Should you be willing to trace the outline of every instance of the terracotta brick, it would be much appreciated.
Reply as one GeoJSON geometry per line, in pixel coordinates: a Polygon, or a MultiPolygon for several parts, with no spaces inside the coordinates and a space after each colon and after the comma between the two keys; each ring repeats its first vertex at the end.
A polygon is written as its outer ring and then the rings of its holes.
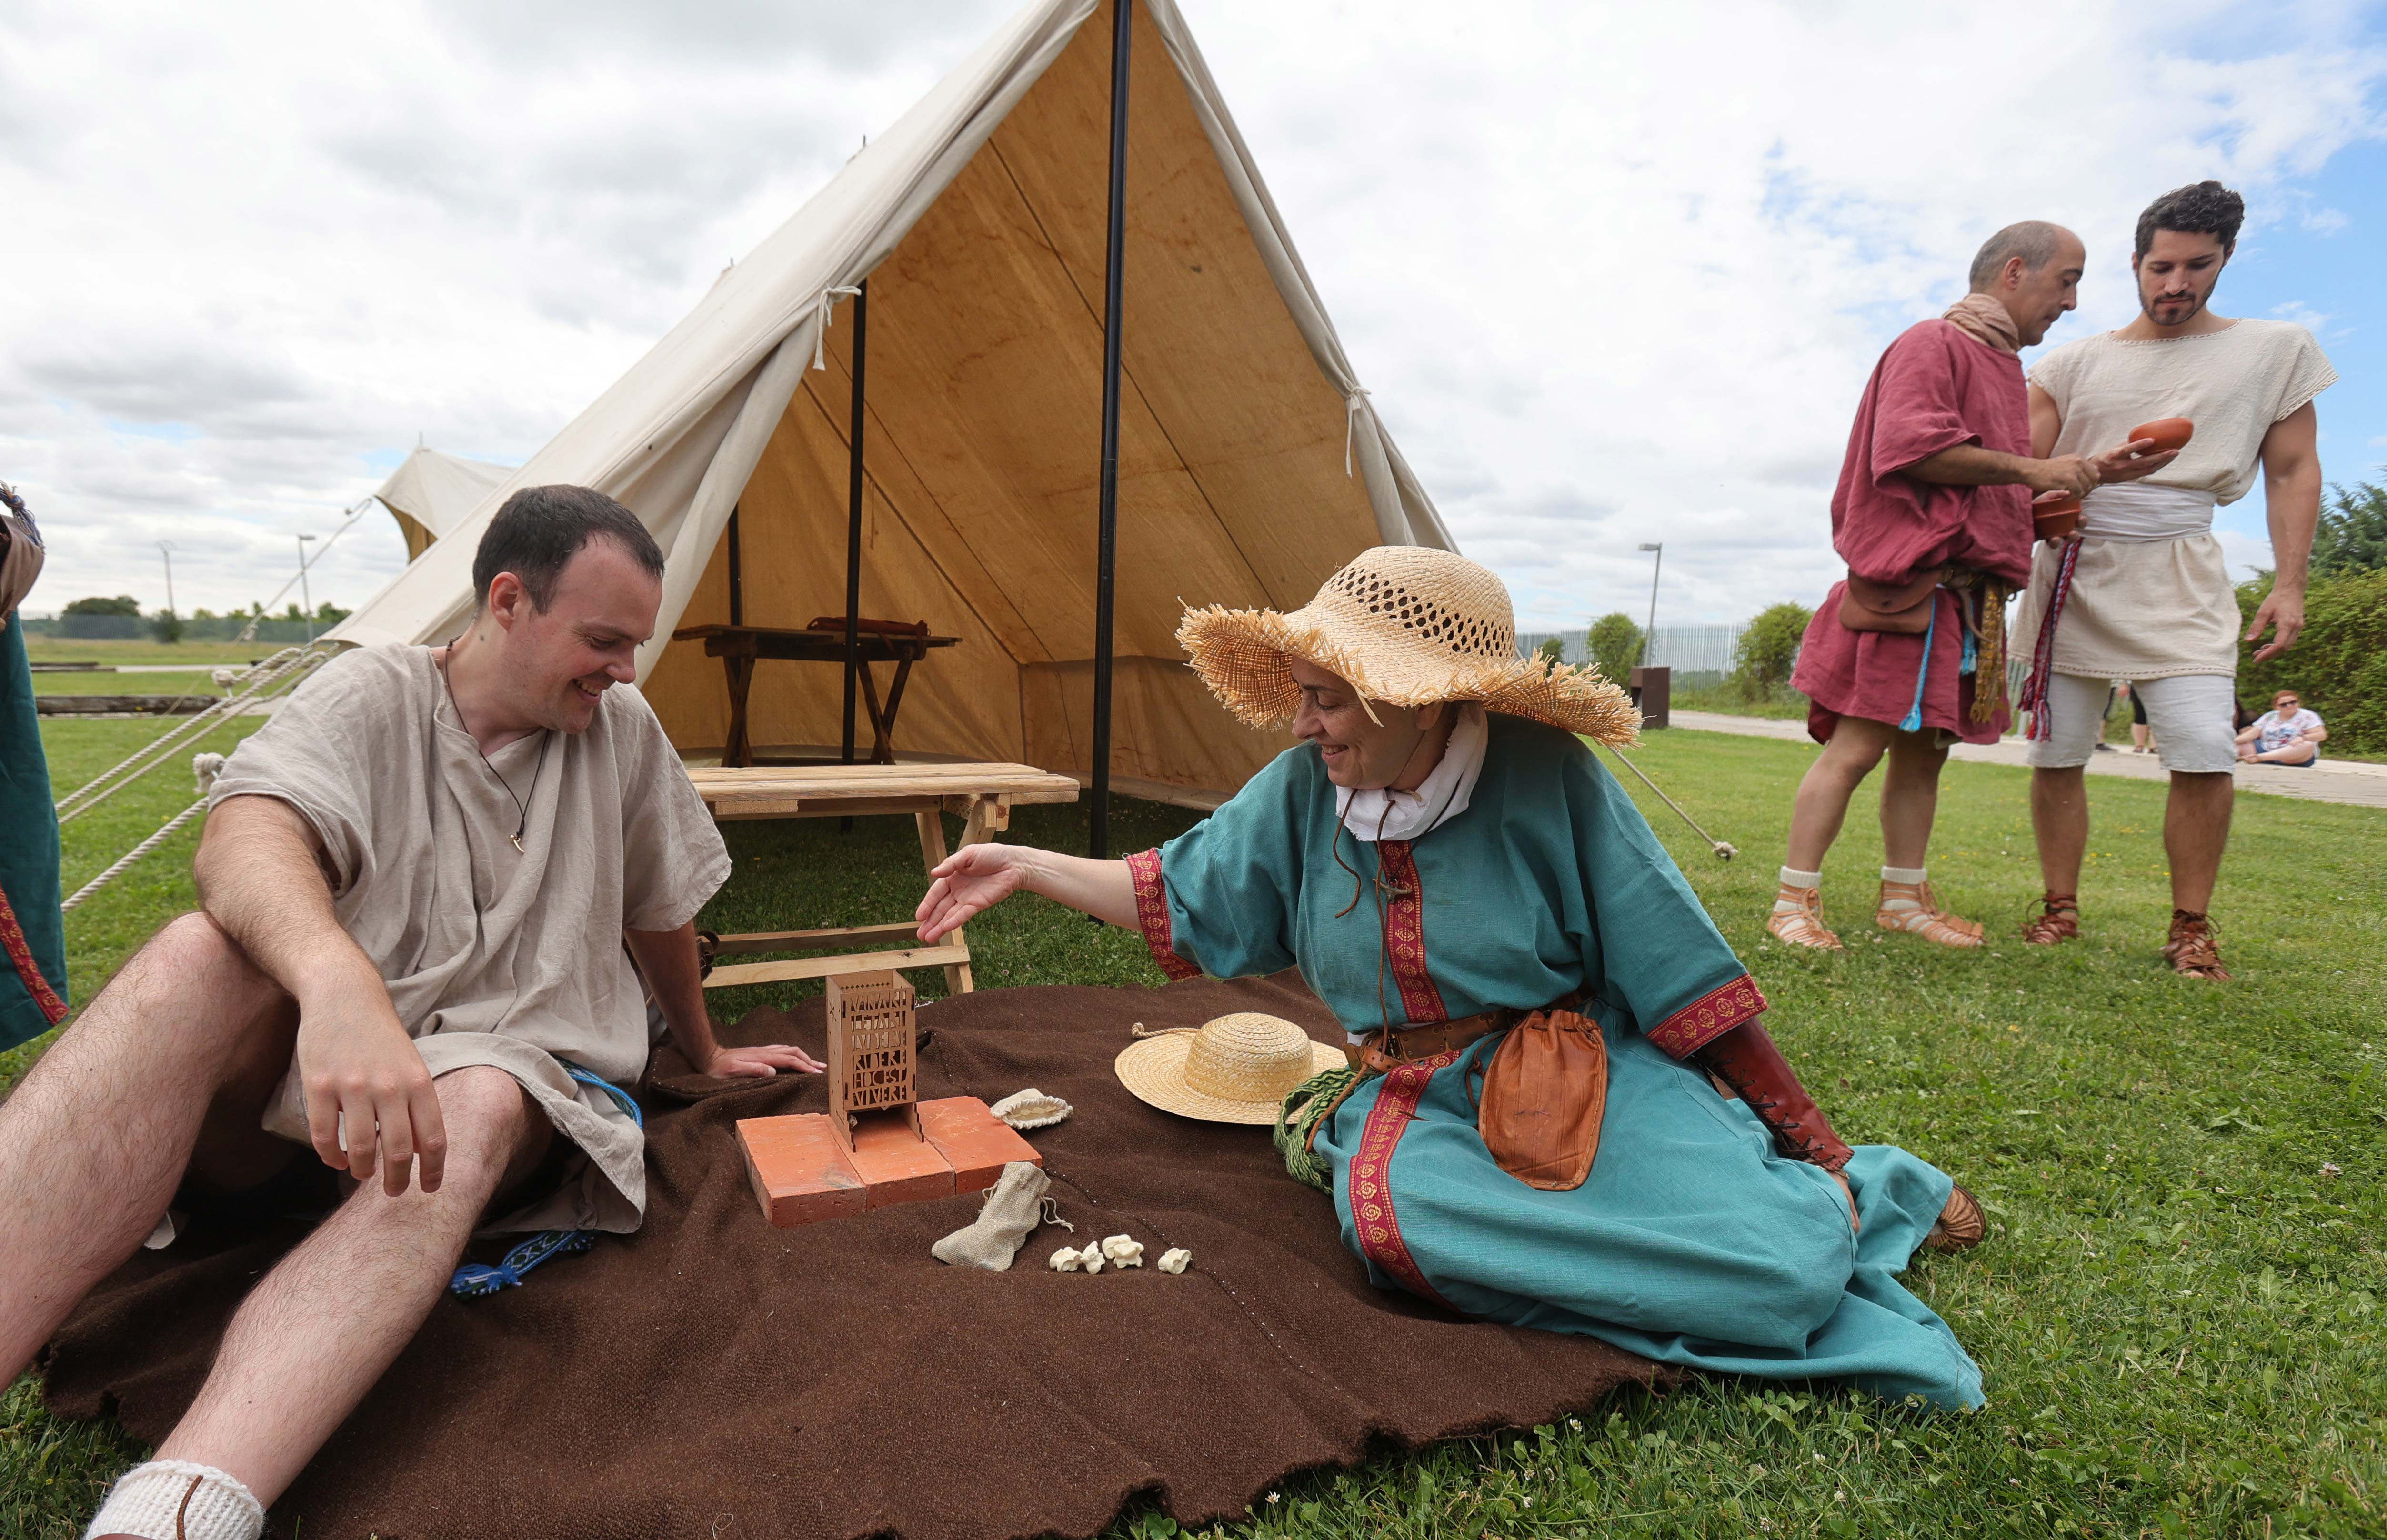
{"type": "Polygon", "coordinates": [[[766,1218],[775,1226],[789,1227],[860,1213],[870,1205],[864,1180],[836,1139],[827,1116],[817,1114],[740,1119],[737,1127],[749,1177],[766,1218]]]}
{"type": "Polygon", "coordinates": [[[918,1103],[917,1109],[923,1131],[954,1168],[956,1193],[974,1193],[995,1185],[1005,1164],[1020,1160],[1042,1167],[1041,1155],[1020,1134],[993,1116],[981,1099],[964,1096],[918,1103]]]}
{"type": "Polygon", "coordinates": [[[898,1113],[863,1114],[853,1132],[852,1162],[865,1189],[865,1207],[875,1209],[903,1203],[952,1195],[955,1191],[954,1170],[935,1145],[916,1137],[898,1113]]]}

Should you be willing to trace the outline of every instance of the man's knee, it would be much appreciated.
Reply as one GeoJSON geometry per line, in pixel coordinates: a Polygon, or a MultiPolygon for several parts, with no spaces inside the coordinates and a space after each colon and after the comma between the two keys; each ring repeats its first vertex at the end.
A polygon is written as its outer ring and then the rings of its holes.
{"type": "Polygon", "coordinates": [[[551,1130],[544,1114],[511,1073],[494,1067],[475,1066],[443,1074],[434,1083],[446,1135],[448,1170],[451,1176],[463,1175],[494,1191],[514,1178],[544,1152],[551,1130]]]}

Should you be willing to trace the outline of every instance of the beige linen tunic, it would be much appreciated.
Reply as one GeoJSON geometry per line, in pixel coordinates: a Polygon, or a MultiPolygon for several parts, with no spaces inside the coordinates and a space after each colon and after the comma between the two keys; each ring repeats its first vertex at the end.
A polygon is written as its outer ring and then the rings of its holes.
{"type": "MultiPolygon", "coordinates": [[[[2241,619],[2219,542],[2206,529],[2168,538],[2130,538],[2122,511],[2139,486],[2173,490],[2175,506],[2226,505],[2244,497],[2254,482],[2262,439],[2270,429],[2339,378],[2307,330],[2293,322],[2241,319],[2216,333],[2138,342],[2109,332],[2066,345],[2040,360],[2027,378],[2055,400],[2063,423],[2052,453],[2094,455],[2127,441],[2129,429],[2154,419],[2186,416],[2195,426],[2191,444],[2172,464],[2136,484],[2119,484],[2092,492],[2084,502],[2081,548],[2053,642],[2054,673],[2130,680],[2236,672],[2241,619]]],[[[2025,655],[2036,643],[2062,548],[2041,542],[2012,635],[2025,655]]]]}
{"type": "MultiPolygon", "coordinates": [[[[325,664],[230,757],[208,799],[265,795],[288,802],[315,828],[328,854],[336,917],[382,974],[397,1013],[435,1077],[479,1065],[512,1073],[579,1154],[560,1188],[487,1227],[494,1231],[582,1228],[625,1232],[637,1230],[644,1208],[643,1135],[605,1092],[570,1079],[559,1059],[628,1089],[639,1079],[651,1044],[644,992],[624,948],[623,928],[667,932],[689,921],[729,875],[725,845],[649,704],[632,688],[608,688],[587,733],[553,735],[540,768],[541,734],[528,735],[484,759],[455,716],[429,648],[400,646],[353,650],[325,664]],[[522,854],[510,839],[524,814],[516,796],[528,806],[522,854]]],[[[263,1126],[294,1141],[309,1137],[296,1058],[263,1126]]]]}

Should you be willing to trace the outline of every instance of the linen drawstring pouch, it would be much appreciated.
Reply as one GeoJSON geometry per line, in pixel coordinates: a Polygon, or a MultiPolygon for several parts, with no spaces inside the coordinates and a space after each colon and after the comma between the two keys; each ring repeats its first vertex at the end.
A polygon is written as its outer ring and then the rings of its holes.
{"type": "Polygon", "coordinates": [[[1028,1236],[1041,1223],[1041,1203],[1050,1180],[1038,1166],[1023,1160],[1007,1163],[973,1223],[939,1240],[932,1248],[932,1256],[948,1265],[975,1267],[997,1272],[1008,1270],[1028,1236]]]}

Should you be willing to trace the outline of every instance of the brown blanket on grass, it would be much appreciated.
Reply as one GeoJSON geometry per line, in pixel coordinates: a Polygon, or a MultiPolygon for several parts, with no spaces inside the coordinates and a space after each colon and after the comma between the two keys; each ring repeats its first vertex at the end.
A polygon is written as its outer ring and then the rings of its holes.
{"type": "MultiPolygon", "coordinates": [[[[643,1231],[548,1263],[521,1288],[475,1301],[442,1297],[418,1337],[273,1511],[271,1534],[332,1537],[911,1536],[1091,1535],[1145,1496],[1187,1525],[1237,1518],[1287,1473],[1472,1433],[1546,1421],[1661,1371],[1601,1342],[1456,1319],[1407,1296],[1376,1290],[1340,1242],[1331,1201],[1288,1179],[1264,1129],[1194,1123],[1151,1108],[1125,1092],[1109,1068],[1133,1024],[1189,1028],[1230,1010],[1269,1010],[1338,1041],[1328,1014],[1289,974],[1281,980],[1192,981],[1158,991],[1061,987],[987,991],[924,1007],[919,1095],[998,1097],[1030,1084],[1075,1104],[1069,1121],[1033,1133],[1070,1231],[1044,1224],[1004,1275],[942,1266],[931,1243],[975,1217],[977,1196],[916,1204],[782,1231],[766,1225],[748,1185],[732,1127],[736,1118],[825,1108],[818,1077],[739,1083],[720,1094],[664,1055],[647,1089],[651,1202],[643,1231]],[[1054,1274],[1044,1264],[1052,1250],[1125,1231],[1158,1253],[1190,1246],[1188,1273],[1054,1274]]],[[[44,1365],[50,1407],[69,1418],[113,1410],[136,1436],[160,1439],[195,1395],[232,1308],[303,1230],[293,1219],[204,1223],[165,1253],[144,1253],[100,1286],[55,1340],[44,1365]]],[[[824,1046],[818,1000],[789,1015],[756,1011],[725,1038],[824,1046]]]]}

